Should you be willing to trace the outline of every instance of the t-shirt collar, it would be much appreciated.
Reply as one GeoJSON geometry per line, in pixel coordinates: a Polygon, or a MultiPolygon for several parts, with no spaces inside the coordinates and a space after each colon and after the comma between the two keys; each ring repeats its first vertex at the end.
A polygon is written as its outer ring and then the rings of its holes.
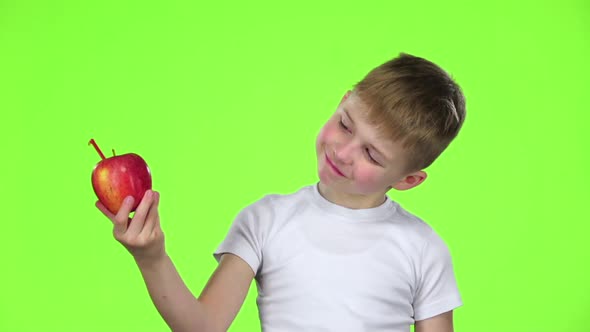
{"type": "Polygon", "coordinates": [[[334,215],[347,220],[355,222],[362,221],[379,221],[387,219],[394,214],[397,204],[394,202],[387,196],[384,202],[380,205],[372,208],[362,209],[353,209],[336,204],[328,200],[319,193],[319,183],[314,184],[316,185],[311,186],[313,201],[319,208],[330,215],[334,215]]]}

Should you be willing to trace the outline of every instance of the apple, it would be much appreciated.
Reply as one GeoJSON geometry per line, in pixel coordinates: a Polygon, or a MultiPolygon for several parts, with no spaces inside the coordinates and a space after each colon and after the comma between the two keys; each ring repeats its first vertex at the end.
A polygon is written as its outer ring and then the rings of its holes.
{"type": "Polygon", "coordinates": [[[119,211],[124,199],[128,196],[133,196],[134,202],[131,211],[135,211],[146,191],[152,189],[152,180],[150,170],[143,158],[134,153],[130,153],[116,156],[113,148],[113,157],[106,158],[94,140],[92,138],[89,143],[93,145],[100,156],[102,160],[96,164],[92,172],[92,185],[95,193],[99,200],[111,213],[115,214],[119,211]]]}

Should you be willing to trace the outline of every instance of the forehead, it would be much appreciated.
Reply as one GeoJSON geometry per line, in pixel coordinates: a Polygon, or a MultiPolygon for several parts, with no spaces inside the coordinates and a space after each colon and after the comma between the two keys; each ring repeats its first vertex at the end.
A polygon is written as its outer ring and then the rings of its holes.
{"type": "Polygon", "coordinates": [[[386,133],[384,124],[379,124],[376,120],[372,119],[369,107],[354,93],[340,105],[343,112],[355,125],[362,127],[369,133],[372,138],[376,139],[385,144],[392,145],[396,145],[394,141],[390,139],[386,133]]]}
{"type": "Polygon", "coordinates": [[[364,124],[372,128],[375,133],[379,135],[385,132],[385,126],[377,121],[372,114],[373,113],[369,105],[364,102],[357,94],[353,92],[346,100],[344,100],[342,104],[344,109],[356,120],[360,121],[364,124]]]}

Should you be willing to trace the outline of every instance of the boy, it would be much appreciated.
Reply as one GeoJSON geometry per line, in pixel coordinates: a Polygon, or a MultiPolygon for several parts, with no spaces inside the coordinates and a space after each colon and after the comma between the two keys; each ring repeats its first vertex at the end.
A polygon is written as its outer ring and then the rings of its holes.
{"type": "Polygon", "coordinates": [[[234,221],[226,237],[214,254],[219,264],[199,297],[194,297],[185,285],[165,251],[164,238],[158,214],[159,192],[147,191],[128,226],[132,198],[126,200],[117,215],[110,214],[98,201],[97,206],[114,224],[114,235],[131,253],[138,264],[152,300],[165,321],[173,331],[226,331],[242,305],[252,280],[256,279],[261,323],[263,331],[408,331],[413,323],[417,332],[453,332],[452,310],[462,304],[457,288],[449,252],[444,242],[429,226],[386,196],[389,189],[405,190],[415,187],[427,178],[423,169],[429,166],[457,135],[465,118],[465,102],[459,86],[440,68],[427,60],[402,53],[397,57],[374,69],[350,91],[346,93],[336,111],[320,131],[316,142],[319,182],[289,195],[268,195],[242,210],[234,221]]]}

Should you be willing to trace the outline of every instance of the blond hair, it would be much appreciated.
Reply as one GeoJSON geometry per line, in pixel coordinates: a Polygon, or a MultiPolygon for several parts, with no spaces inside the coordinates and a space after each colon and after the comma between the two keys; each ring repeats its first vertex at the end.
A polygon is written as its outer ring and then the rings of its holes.
{"type": "Polygon", "coordinates": [[[400,143],[409,156],[406,171],[411,172],[423,169],[431,165],[457,135],[465,119],[465,100],[461,89],[445,71],[435,64],[425,59],[407,54],[402,52],[399,56],[377,67],[368,73],[353,89],[356,94],[367,107],[367,117],[372,125],[376,126],[383,138],[400,143]]]}

